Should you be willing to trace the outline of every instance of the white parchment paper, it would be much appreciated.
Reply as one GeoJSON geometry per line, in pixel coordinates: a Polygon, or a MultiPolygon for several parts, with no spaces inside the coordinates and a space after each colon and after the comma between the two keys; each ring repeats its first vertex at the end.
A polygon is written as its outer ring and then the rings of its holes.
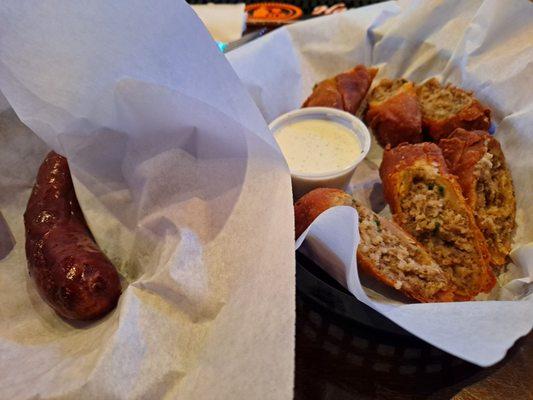
{"type": "MultiPolygon", "coordinates": [[[[529,2],[488,0],[484,1],[425,1],[389,2],[301,23],[278,30],[227,55],[268,122],[285,112],[299,107],[312,90],[314,83],[361,63],[378,66],[380,71],[376,81],[383,77],[403,77],[419,82],[433,76],[474,91],[479,98],[492,109],[496,135],[506,155],[516,189],[518,226],[512,258],[514,262],[498,280],[497,288],[482,301],[441,304],[412,304],[383,287],[362,287],[356,268],[355,250],[359,240],[356,210],[344,207],[332,209],[320,216],[308,230],[304,250],[360,300],[415,335],[443,350],[481,366],[489,366],[502,359],[508,349],[517,339],[530,331],[533,324],[533,256],[529,242],[533,242],[533,131],[533,98],[530,93],[533,82],[533,7],[529,2]]],[[[390,212],[384,201],[378,171],[383,151],[375,141],[364,163],[359,166],[351,182],[354,195],[378,212],[390,217],[390,212]]]]}
{"type": "Polygon", "coordinates": [[[259,111],[198,18],[185,2],[173,0],[121,0],[82,2],[43,1],[33,2],[5,1],[0,4],[0,90],[3,94],[0,118],[0,303],[0,399],[149,399],[170,398],[197,399],[292,399],[294,332],[294,252],[290,176],[259,111]],[[23,213],[40,163],[51,147],[68,157],[80,202],[95,238],[123,275],[123,292],[116,309],[100,321],[79,325],[61,319],[42,301],[28,275],[24,250],[23,213]]]}

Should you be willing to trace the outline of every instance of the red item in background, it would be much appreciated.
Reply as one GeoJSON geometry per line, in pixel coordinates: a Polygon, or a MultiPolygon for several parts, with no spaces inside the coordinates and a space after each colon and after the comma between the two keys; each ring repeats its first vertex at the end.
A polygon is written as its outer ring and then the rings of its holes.
{"type": "Polygon", "coordinates": [[[247,25],[278,25],[293,22],[302,16],[302,10],[298,7],[289,4],[281,3],[258,3],[247,5],[245,9],[247,13],[247,25]]]}

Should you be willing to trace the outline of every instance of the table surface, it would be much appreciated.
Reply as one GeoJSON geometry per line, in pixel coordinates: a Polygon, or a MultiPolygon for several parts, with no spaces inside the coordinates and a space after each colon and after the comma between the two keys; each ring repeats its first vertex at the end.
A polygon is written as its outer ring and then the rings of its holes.
{"type": "Polygon", "coordinates": [[[504,360],[491,368],[481,368],[447,354],[416,338],[383,334],[337,316],[328,311],[299,292],[297,296],[295,400],[322,399],[328,400],[367,399],[390,400],[416,400],[420,399],[437,400],[445,399],[468,400],[533,399],[533,333],[519,340],[509,351],[504,360]]]}

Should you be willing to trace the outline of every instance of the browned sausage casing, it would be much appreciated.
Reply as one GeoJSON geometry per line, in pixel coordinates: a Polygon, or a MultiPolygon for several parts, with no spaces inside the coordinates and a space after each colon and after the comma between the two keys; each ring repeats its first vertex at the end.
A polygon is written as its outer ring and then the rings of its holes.
{"type": "Polygon", "coordinates": [[[91,320],[102,316],[115,307],[121,292],[120,280],[115,268],[108,258],[103,254],[94,240],[79,206],[74,190],[67,160],[54,152],[50,152],[40,167],[35,185],[31,194],[24,217],[26,233],[26,252],[30,274],[35,281],[39,292],[43,299],[62,317],[75,320],[91,320]]]}

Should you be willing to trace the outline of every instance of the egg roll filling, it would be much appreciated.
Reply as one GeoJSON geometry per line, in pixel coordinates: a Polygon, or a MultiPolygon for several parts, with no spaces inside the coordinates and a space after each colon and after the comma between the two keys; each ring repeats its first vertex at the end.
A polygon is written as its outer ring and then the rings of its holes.
{"type": "Polygon", "coordinates": [[[431,258],[427,253],[423,252],[417,244],[406,235],[401,235],[395,231],[382,219],[366,207],[361,206],[358,202],[354,201],[354,206],[357,210],[359,215],[359,228],[361,239],[358,251],[363,256],[371,260],[379,271],[388,278],[394,281],[394,288],[422,294],[423,298],[430,299],[440,291],[445,289],[448,285],[446,277],[441,269],[431,258]]]}
{"type": "Polygon", "coordinates": [[[496,156],[488,150],[483,157],[476,165],[474,171],[474,175],[477,179],[476,184],[476,201],[474,213],[476,221],[486,240],[491,252],[495,251],[501,254],[506,254],[510,251],[511,241],[511,237],[514,226],[514,198],[512,182],[510,174],[502,162],[501,158],[496,156]]]}
{"type": "Polygon", "coordinates": [[[431,119],[440,120],[447,118],[458,113],[465,108],[471,105],[473,101],[471,94],[453,86],[444,87],[434,80],[431,80],[418,87],[418,96],[423,115],[431,119]]]}
{"type": "Polygon", "coordinates": [[[402,79],[397,79],[393,80],[383,79],[373,90],[371,94],[371,101],[382,102],[392,97],[397,94],[399,90],[408,80],[402,79]]]}
{"type": "Polygon", "coordinates": [[[478,263],[479,255],[466,211],[452,202],[446,192],[446,188],[429,169],[417,169],[404,192],[400,205],[402,211],[400,224],[420,242],[424,245],[434,259],[444,270],[456,288],[456,293],[467,295],[473,288],[478,287],[478,277],[471,266],[478,263]]]}

